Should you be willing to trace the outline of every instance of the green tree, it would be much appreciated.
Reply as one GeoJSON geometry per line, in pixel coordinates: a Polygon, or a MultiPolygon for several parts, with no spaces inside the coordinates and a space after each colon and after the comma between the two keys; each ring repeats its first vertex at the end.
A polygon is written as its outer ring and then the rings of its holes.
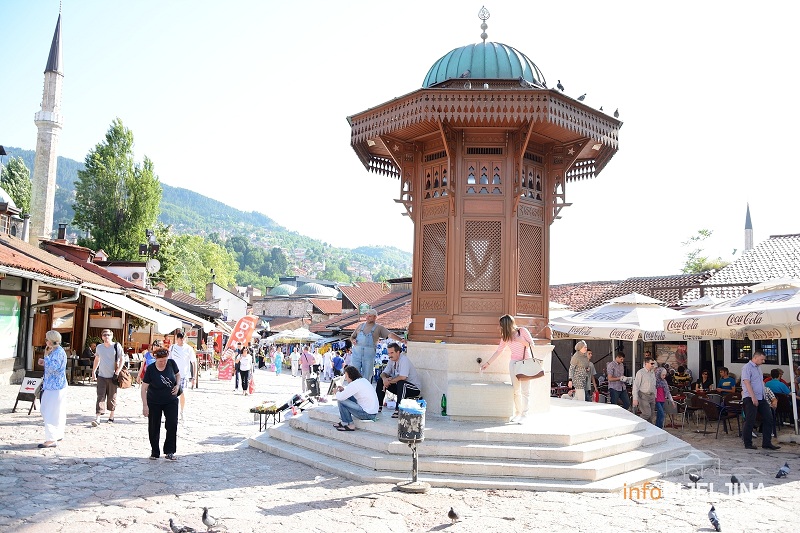
{"type": "Polygon", "coordinates": [[[705,253],[704,249],[701,244],[713,235],[713,231],[706,229],[701,229],[686,241],[682,243],[683,246],[691,248],[686,257],[685,263],[682,269],[683,274],[695,273],[699,273],[714,269],[722,269],[730,263],[725,261],[720,257],[710,260],[705,253]]]}
{"type": "Polygon", "coordinates": [[[175,277],[171,287],[177,290],[188,292],[193,288],[202,293],[205,285],[212,280],[211,269],[214,270],[216,284],[227,288],[235,283],[238,266],[232,254],[222,246],[213,243],[200,236],[186,234],[175,237],[173,248],[176,260],[175,267],[175,277]]]}
{"type": "Polygon", "coordinates": [[[113,260],[138,260],[138,244],[144,242],[146,230],[154,228],[159,211],[162,191],[158,178],[154,173],[152,161],[145,157],[142,164],[135,163],[133,157],[133,133],[123,125],[118,117],[112,123],[103,142],[99,143],[85,158],[85,170],[78,172],[78,179],[75,183],[74,223],[77,227],[90,231],[90,237],[82,240],[81,244],[96,249],[102,248],[113,260]]]}
{"type": "Polygon", "coordinates": [[[0,185],[10,196],[22,214],[30,213],[31,191],[32,186],[30,178],[30,173],[21,157],[11,157],[5,167],[0,168],[0,185]]]}

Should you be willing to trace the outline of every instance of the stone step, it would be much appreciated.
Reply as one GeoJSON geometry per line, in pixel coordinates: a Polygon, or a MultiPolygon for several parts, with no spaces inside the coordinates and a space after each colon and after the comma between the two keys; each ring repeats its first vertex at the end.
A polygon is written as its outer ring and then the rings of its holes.
{"type": "MultiPolygon", "coordinates": [[[[553,399],[553,403],[559,403],[559,409],[546,413],[531,415],[525,424],[506,424],[488,421],[470,422],[453,420],[430,412],[426,413],[425,440],[461,440],[473,443],[481,442],[500,443],[555,445],[565,446],[628,434],[652,427],[649,423],[615,405],[553,399]]],[[[338,408],[335,402],[330,404],[321,404],[303,412],[303,416],[335,422],[339,420],[338,408]]],[[[377,421],[371,423],[370,431],[390,436],[397,434],[397,420],[391,418],[391,412],[382,412],[377,421]]]]}
{"type": "MultiPolygon", "coordinates": [[[[445,456],[479,458],[494,458],[562,462],[583,462],[634,450],[644,446],[650,446],[666,441],[668,434],[649,424],[643,431],[565,446],[532,444],[473,442],[458,440],[424,440],[419,447],[428,456],[445,456]]],[[[315,413],[291,419],[287,422],[293,427],[307,432],[350,443],[371,450],[397,455],[412,455],[408,445],[398,440],[396,435],[387,435],[381,431],[379,425],[371,422],[356,421],[358,432],[337,432],[332,435],[330,431],[334,422],[338,422],[338,417],[331,417],[326,413],[315,413]]]]}
{"type": "MultiPolygon", "coordinates": [[[[644,467],[630,470],[626,472],[600,480],[550,479],[528,479],[512,477],[472,476],[419,472],[418,481],[428,482],[432,487],[445,487],[457,489],[498,489],[571,492],[612,492],[621,490],[625,486],[632,486],[656,479],[665,474],[657,468],[644,467]]],[[[384,471],[377,471],[346,461],[331,461],[330,457],[305,448],[285,446],[285,442],[272,438],[267,432],[261,433],[250,439],[250,446],[283,458],[305,464],[312,467],[362,483],[398,483],[411,481],[409,458],[407,473],[384,471]]],[[[699,469],[699,457],[695,456],[690,465],[699,469]]],[[[706,458],[706,464],[710,464],[711,458],[706,458]]]]}
{"type": "MultiPolygon", "coordinates": [[[[553,399],[550,412],[534,414],[522,425],[485,421],[459,421],[426,413],[425,440],[419,444],[419,478],[435,486],[501,488],[571,491],[611,491],[666,475],[715,465],[716,459],[693,449],[689,445],[617,406],[553,399]]],[[[332,424],[339,421],[338,408],[335,403],[315,406],[250,439],[251,446],[353,479],[374,482],[404,482],[409,480],[411,467],[410,449],[397,438],[398,421],[388,413],[381,413],[376,421],[356,421],[357,432],[336,431],[332,424]]]]}
{"type": "MultiPolygon", "coordinates": [[[[588,461],[545,461],[490,457],[469,458],[458,455],[430,455],[425,453],[428,448],[425,443],[419,445],[419,470],[439,474],[529,478],[598,480],[620,474],[627,470],[644,467],[649,464],[660,463],[671,457],[687,454],[692,448],[675,438],[643,448],[635,449],[588,461]]],[[[411,471],[411,460],[407,455],[400,456],[388,451],[383,451],[363,446],[370,437],[367,432],[339,432],[331,426],[323,427],[317,423],[312,423],[313,433],[303,430],[310,426],[294,419],[291,424],[280,424],[269,429],[269,436],[327,456],[333,461],[347,461],[369,469],[396,472],[411,471]]]]}

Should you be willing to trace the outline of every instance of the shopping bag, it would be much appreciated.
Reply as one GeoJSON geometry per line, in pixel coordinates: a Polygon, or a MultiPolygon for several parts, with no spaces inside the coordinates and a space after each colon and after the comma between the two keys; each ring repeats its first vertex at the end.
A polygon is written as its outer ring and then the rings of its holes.
{"type": "Polygon", "coordinates": [[[252,395],[253,394],[255,390],[255,386],[254,371],[251,371],[249,378],[248,393],[252,395]]]}

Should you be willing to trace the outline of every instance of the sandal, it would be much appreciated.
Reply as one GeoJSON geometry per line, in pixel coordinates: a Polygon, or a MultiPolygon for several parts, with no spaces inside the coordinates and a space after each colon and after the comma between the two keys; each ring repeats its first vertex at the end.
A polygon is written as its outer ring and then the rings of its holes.
{"type": "Polygon", "coordinates": [[[392,418],[396,419],[399,418],[399,411],[394,411],[390,418],[392,418]]]}
{"type": "Polygon", "coordinates": [[[340,427],[336,427],[337,431],[347,431],[351,432],[356,430],[347,426],[342,426],[340,427]]]}
{"type": "Polygon", "coordinates": [[[338,423],[333,425],[334,428],[338,429],[343,427],[347,427],[341,422],[338,423]]]}

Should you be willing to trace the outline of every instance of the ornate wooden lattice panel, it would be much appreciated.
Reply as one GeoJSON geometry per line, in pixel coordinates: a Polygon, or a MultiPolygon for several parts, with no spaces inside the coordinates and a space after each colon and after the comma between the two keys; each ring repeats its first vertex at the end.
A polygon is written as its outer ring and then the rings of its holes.
{"type": "Polygon", "coordinates": [[[523,197],[539,201],[543,201],[542,175],[544,174],[543,166],[539,166],[526,164],[523,167],[523,173],[521,181],[521,189],[523,197]]]}
{"type": "Polygon", "coordinates": [[[541,295],[543,282],[543,227],[522,223],[518,224],[518,249],[519,253],[518,278],[518,293],[541,295]]]}
{"type": "Polygon", "coordinates": [[[466,174],[465,193],[469,195],[474,194],[503,194],[503,183],[502,162],[498,161],[478,161],[470,160],[466,162],[466,174]]]}
{"type": "Polygon", "coordinates": [[[444,291],[445,287],[447,260],[447,221],[424,224],[422,232],[422,254],[421,291],[444,291]]]}
{"type": "Polygon", "coordinates": [[[501,290],[502,254],[501,246],[502,230],[502,221],[467,220],[465,224],[464,243],[464,291],[498,292],[501,290]]]}
{"type": "Polygon", "coordinates": [[[425,166],[423,171],[424,175],[423,184],[423,199],[425,200],[447,196],[449,187],[448,176],[448,165],[446,161],[438,164],[425,166]]]}

